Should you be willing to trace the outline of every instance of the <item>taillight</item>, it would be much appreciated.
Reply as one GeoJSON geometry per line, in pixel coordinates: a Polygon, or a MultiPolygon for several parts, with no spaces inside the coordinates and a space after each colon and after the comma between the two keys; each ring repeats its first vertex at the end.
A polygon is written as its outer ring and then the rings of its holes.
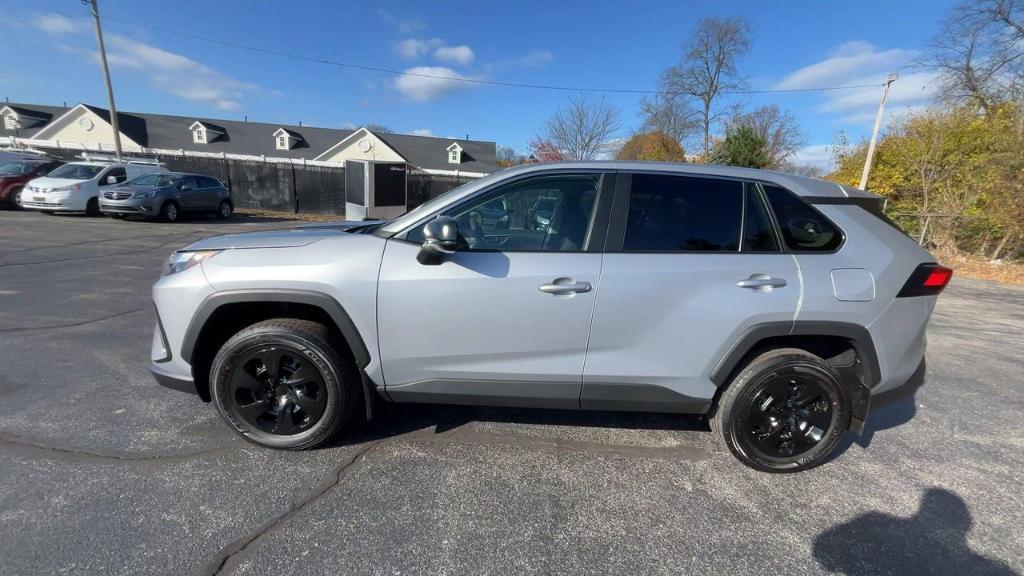
{"type": "Polygon", "coordinates": [[[953,270],[934,263],[919,264],[896,297],[907,297],[937,295],[947,286],[953,275],[953,270]]]}

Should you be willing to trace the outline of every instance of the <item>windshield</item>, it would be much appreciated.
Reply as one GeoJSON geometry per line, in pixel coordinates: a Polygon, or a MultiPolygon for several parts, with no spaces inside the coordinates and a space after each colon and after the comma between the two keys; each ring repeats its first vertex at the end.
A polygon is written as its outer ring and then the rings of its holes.
{"type": "Polygon", "coordinates": [[[11,175],[23,175],[28,174],[37,166],[34,164],[23,162],[11,162],[0,165],[0,174],[11,175]]]}
{"type": "Polygon", "coordinates": [[[48,177],[77,180],[90,180],[102,171],[106,167],[101,165],[75,164],[66,164],[49,173],[48,177]]]}
{"type": "Polygon", "coordinates": [[[136,178],[127,183],[128,186],[147,187],[170,187],[175,186],[181,177],[176,175],[158,174],[148,174],[136,178]]]}

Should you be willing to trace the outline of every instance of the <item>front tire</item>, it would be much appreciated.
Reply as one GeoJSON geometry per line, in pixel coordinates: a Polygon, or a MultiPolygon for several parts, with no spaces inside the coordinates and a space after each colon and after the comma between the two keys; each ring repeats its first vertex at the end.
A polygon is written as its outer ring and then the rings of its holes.
{"type": "Polygon", "coordinates": [[[173,201],[166,201],[161,207],[159,213],[159,217],[162,221],[172,223],[177,221],[180,216],[180,210],[177,204],[173,201]]]}
{"type": "Polygon", "coordinates": [[[102,213],[100,213],[98,197],[92,197],[87,201],[86,208],[86,214],[89,216],[98,216],[102,213]]]}
{"type": "Polygon", "coordinates": [[[778,349],[763,353],[745,366],[723,392],[711,422],[712,429],[734,456],[749,467],[766,472],[797,472],[812,468],[823,463],[833,451],[850,421],[849,405],[837,371],[817,355],[798,349],[778,349]]]}
{"type": "Polygon", "coordinates": [[[351,420],[359,388],[346,373],[343,357],[331,342],[330,333],[326,326],[314,321],[280,318],[263,321],[243,329],[228,340],[214,358],[210,371],[211,394],[220,414],[233,429],[249,441],[272,448],[294,450],[313,448],[327,441],[351,420]]]}

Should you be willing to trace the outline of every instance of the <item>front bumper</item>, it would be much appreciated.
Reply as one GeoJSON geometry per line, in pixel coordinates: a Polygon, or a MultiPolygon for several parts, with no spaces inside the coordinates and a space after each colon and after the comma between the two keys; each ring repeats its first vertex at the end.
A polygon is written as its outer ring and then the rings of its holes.
{"type": "Polygon", "coordinates": [[[139,199],[132,199],[121,201],[116,201],[100,197],[100,211],[105,214],[155,216],[158,212],[158,199],[153,198],[139,199]]]}
{"type": "Polygon", "coordinates": [[[194,382],[191,376],[187,376],[166,371],[165,366],[155,363],[151,363],[150,370],[157,383],[162,386],[176,390],[193,394],[197,393],[194,382]]]}
{"type": "Polygon", "coordinates": [[[85,210],[84,207],[80,207],[72,206],[62,202],[52,202],[29,200],[24,193],[21,198],[23,208],[28,209],[40,210],[58,212],[81,212],[85,210]]]}

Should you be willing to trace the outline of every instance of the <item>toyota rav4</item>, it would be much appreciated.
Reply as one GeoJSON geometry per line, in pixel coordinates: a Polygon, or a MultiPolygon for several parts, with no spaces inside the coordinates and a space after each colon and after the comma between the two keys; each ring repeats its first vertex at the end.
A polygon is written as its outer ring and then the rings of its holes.
{"type": "Polygon", "coordinates": [[[150,366],[158,382],[211,400],[227,423],[248,440],[273,448],[302,449],[320,445],[356,417],[371,417],[377,401],[514,406],[558,409],[652,411],[706,415],[715,434],[740,461],[762,471],[804,470],[826,460],[846,430],[863,431],[870,407],[920,386],[924,372],[925,330],[936,299],[953,274],[882,215],[881,198],[857,189],[794,175],[738,168],[658,163],[616,162],[530,165],[498,172],[455,189],[391,221],[219,236],[202,240],[174,253],[153,290],[157,312],[150,366]],[[552,206],[543,220],[533,215],[540,199],[552,206]]]}

